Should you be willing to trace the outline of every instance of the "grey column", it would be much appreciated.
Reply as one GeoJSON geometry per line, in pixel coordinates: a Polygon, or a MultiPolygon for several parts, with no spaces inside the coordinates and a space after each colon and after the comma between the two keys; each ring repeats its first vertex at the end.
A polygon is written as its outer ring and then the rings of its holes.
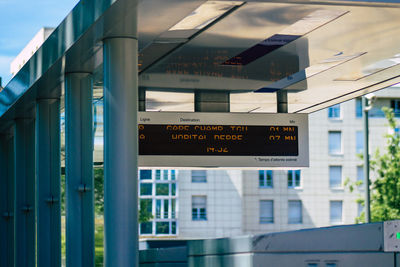
{"type": "Polygon", "coordinates": [[[138,172],[137,165],[138,142],[137,137],[138,86],[137,79],[138,67],[137,39],[131,38],[112,38],[104,40],[104,55],[103,59],[104,69],[104,160],[105,182],[104,186],[105,200],[105,267],[118,266],[138,266],[138,213],[137,176],[138,172]]]}
{"type": "Polygon", "coordinates": [[[369,171],[370,173],[369,152],[369,110],[371,107],[369,103],[368,104],[368,100],[364,95],[362,98],[363,117],[364,143],[363,159],[364,161],[363,171],[364,169],[364,177],[365,199],[364,206],[365,216],[365,220],[366,224],[371,222],[370,207],[370,176],[369,171]]]}
{"type": "Polygon", "coordinates": [[[0,266],[3,267],[14,266],[14,192],[15,188],[14,177],[14,151],[13,136],[10,134],[0,134],[0,238],[0,266]]]}
{"type": "Polygon", "coordinates": [[[34,119],[25,118],[15,119],[15,188],[16,186],[15,195],[15,266],[28,267],[35,266],[35,247],[36,242],[35,219],[35,192],[36,188],[35,183],[35,124],[34,119]]]}
{"type": "Polygon", "coordinates": [[[93,160],[93,123],[92,100],[92,81],[91,74],[85,73],[70,73],[65,75],[65,138],[66,164],[65,168],[66,172],[66,266],[75,267],[87,267],[94,266],[94,201],[93,160]]]}
{"type": "Polygon", "coordinates": [[[195,112],[230,112],[230,93],[225,91],[209,90],[195,90],[195,112]]]}
{"type": "Polygon", "coordinates": [[[37,99],[36,118],[36,151],[37,159],[36,163],[37,175],[37,260],[38,266],[44,267],[51,266],[61,266],[61,208],[60,203],[61,199],[60,194],[60,99],[37,99]]]}

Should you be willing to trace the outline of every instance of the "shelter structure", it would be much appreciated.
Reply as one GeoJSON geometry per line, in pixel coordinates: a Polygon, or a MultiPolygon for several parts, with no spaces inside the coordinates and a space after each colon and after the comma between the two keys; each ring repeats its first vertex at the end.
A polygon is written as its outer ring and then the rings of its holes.
{"type": "Polygon", "coordinates": [[[137,187],[137,112],[149,110],[166,111],[190,106],[196,112],[272,112],[309,113],[400,82],[398,44],[400,40],[400,28],[396,26],[400,13],[400,1],[307,1],[293,0],[280,2],[263,0],[233,1],[177,0],[85,0],[79,2],[43,44],[15,75],[0,94],[0,234],[0,266],[61,266],[60,183],[60,114],[65,112],[66,226],[66,266],[94,266],[93,155],[93,126],[92,98],[104,98],[105,229],[105,266],[138,266],[137,187]]]}

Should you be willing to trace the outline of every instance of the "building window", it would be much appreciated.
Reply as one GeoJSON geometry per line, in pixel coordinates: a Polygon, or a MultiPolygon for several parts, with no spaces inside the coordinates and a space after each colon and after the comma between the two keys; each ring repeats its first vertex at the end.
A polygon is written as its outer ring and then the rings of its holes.
{"type": "Polygon", "coordinates": [[[301,224],[302,222],[302,202],[297,200],[290,200],[288,203],[288,223],[291,224],[301,224]]]}
{"type": "Polygon", "coordinates": [[[357,166],[357,184],[359,184],[358,188],[362,190],[363,189],[364,179],[365,179],[364,176],[364,167],[362,166],[357,166]]]}
{"type": "Polygon", "coordinates": [[[330,201],[330,221],[333,225],[334,224],[342,223],[342,201],[330,201]]]}
{"type": "Polygon", "coordinates": [[[140,196],[151,196],[152,194],[152,190],[153,184],[151,183],[141,183],[140,186],[140,196]]]}
{"type": "Polygon", "coordinates": [[[273,200],[261,200],[260,203],[260,223],[264,224],[269,223],[274,223],[274,213],[273,200]]]}
{"type": "Polygon", "coordinates": [[[363,114],[362,105],[362,100],[359,96],[359,98],[356,98],[355,105],[356,114],[356,118],[362,118],[363,114]]]}
{"type": "Polygon", "coordinates": [[[330,188],[342,188],[342,167],[340,166],[330,166],[329,169],[329,178],[330,188]]]}
{"type": "Polygon", "coordinates": [[[340,104],[335,104],[337,105],[334,105],[328,108],[328,117],[332,119],[340,119],[341,117],[341,113],[340,104]]]}
{"type": "Polygon", "coordinates": [[[207,201],[206,196],[192,196],[192,220],[207,220],[207,210],[206,205],[207,207],[207,201]]]}
{"type": "Polygon", "coordinates": [[[206,183],[207,181],[207,172],[204,170],[192,170],[191,172],[192,182],[195,183],[206,183]]]}
{"type": "Polygon", "coordinates": [[[362,203],[358,202],[357,205],[357,215],[359,218],[364,210],[364,207],[362,203]]]}
{"type": "Polygon", "coordinates": [[[151,180],[152,178],[152,171],[150,170],[140,170],[140,180],[151,180]]]}
{"type": "Polygon", "coordinates": [[[297,188],[301,186],[301,175],[300,170],[289,170],[288,173],[288,188],[297,188]]]}
{"type": "Polygon", "coordinates": [[[392,108],[395,115],[396,116],[400,115],[400,100],[391,100],[391,108],[392,108]]]}
{"type": "Polygon", "coordinates": [[[260,170],[259,173],[259,187],[262,188],[273,188],[273,171],[271,170],[260,170]]]}
{"type": "Polygon", "coordinates": [[[341,138],[342,140],[341,132],[339,131],[330,131],[329,134],[329,153],[332,154],[342,154],[342,143],[341,138]]]}
{"type": "Polygon", "coordinates": [[[153,232],[153,226],[152,228],[153,223],[151,222],[144,222],[146,223],[141,223],[140,226],[140,234],[143,235],[151,235],[153,232]]]}
{"type": "Polygon", "coordinates": [[[140,224],[139,229],[141,235],[176,235],[177,233],[176,211],[177,199],[177,191],[176,170],[139,170],[139,184],[140,210],[151,214],[152,217],[151,221],[140,224]]]}
{"type": "Polygon", "coordinates": [[[362,131],[356,131],[356,153],[363,153],[364,145],[364,132],[362,131]]]}

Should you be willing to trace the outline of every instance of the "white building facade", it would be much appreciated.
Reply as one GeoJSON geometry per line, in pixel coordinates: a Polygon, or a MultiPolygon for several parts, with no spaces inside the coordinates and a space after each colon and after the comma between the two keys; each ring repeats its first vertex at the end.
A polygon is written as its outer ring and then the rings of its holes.
{"type": "MultiPolygon", "coordinates": [[[[153,215],[152,221],[140,225],[141,238],[177,238],[181,239],[227,237],[248,234],[264,233],[343,224],[353,224],[363,208],[356,200],[365,196],[363,186],[358,187],[351,194],[344,184],[345,179],[349,179],[353,182],[364,179],[363,164],[359,154],[363,152],[363,128],[361,99],[355,99],[309,115],[310,167],[297,170],[192,170],[142,170],[140,176],[139,197],[153,215]]],[[[385,106],[394,108],[396,115],[400,117],[400,88],[393,87],[378,92],[374,107],[370,112],[370,153],[373,154],[378,147],[382,151],[385,144],[384,135],[390,131],[381,108],[385,106]]]]}

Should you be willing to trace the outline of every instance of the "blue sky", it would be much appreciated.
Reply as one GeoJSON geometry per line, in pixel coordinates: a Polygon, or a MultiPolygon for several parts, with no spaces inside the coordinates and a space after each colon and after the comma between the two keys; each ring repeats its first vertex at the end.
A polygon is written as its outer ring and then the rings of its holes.
{"type": "Polygon", "coordinates": [[[57,27],[75,5],[80,1],[78,0],[0,0],[0,75],[3,79],[3,87],[7,84],[11,78],[9,66],[14,57],[19,53],[41,28],[45,26],[50,27],[57,27]]]}

